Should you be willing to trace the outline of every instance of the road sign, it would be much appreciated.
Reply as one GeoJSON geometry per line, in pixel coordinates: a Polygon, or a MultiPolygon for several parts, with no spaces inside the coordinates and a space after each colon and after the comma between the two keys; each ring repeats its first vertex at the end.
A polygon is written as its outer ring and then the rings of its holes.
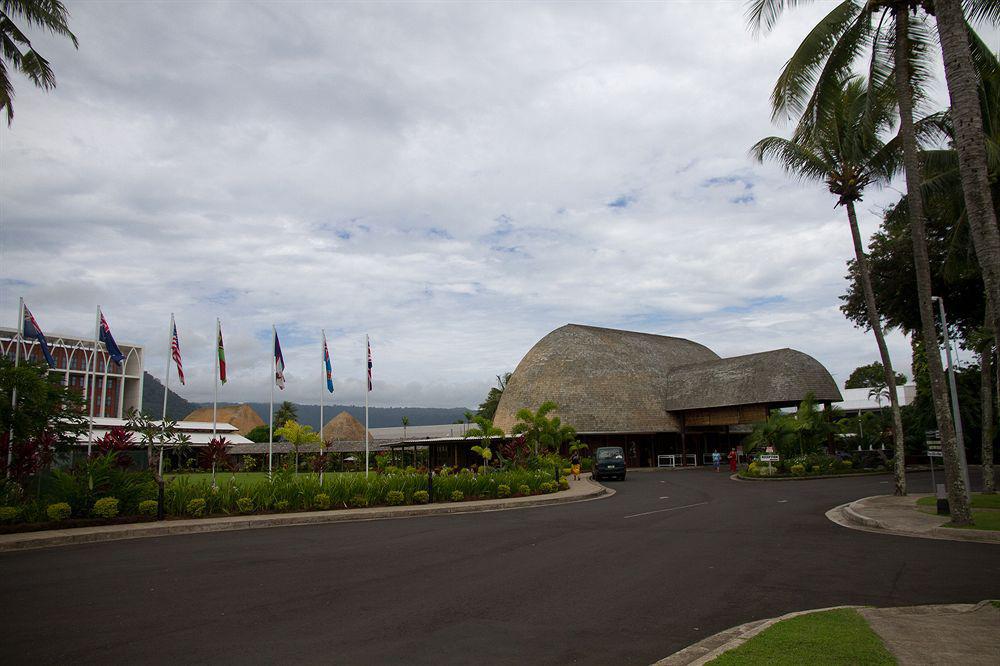
{"type": "Polygon", "coordinates": [[[936,451],[932,450],[928,450],[928,454],[927,452],[928,457],[933,458],[943,458],[943,453],[939,450],[936,451]]]}
{"type": "Polygon", "coordinates": [[[780,456],[777,454],[768,453],[766,454],[762,454],[759,458],[761,462],[777,462],[780,460],[780,456]]]}

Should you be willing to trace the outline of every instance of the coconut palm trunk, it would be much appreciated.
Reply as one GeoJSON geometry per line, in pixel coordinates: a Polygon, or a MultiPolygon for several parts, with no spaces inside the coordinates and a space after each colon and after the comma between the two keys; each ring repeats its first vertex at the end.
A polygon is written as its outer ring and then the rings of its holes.
{"type": "MultiPolygon", "coordinates": [[[[986,287],[988,301],[995,306],[1000,305],[1000,236],[990,188],[985,136],[979,96],[979,80],[972,61],[967,23],[959,0],[935,0],[934,9],[944,63],[945,75],[951,100],[951,112],[962,187],[973,243],[986,287]]],[[[992,329],[1000,331],[1000,307],[993,307],[992,329]]]]}
{"type": "Polygon", "coordinates": [[[888,390],[893,422],[894,468],[894,494],[898,496],[906,495],[905,464],[905,444],[900,407],[897,394],[895,374],[885,341],[880,319],[871,282],[869,265],[862,240],[855,210],[854,201],[848,200],[846,205],[854,246],[858,271],[863,291],[870,328],[875,336],[884,372],[884,377],[888,390]]]}
{"type": "Polygon", "coordinates": [[[993,466],[993,442],[995,431],[995,417],[993,405],[993,349],[994,335],[991,327],[992,315],[992,308],[987,307],[985,326],[988,333],[979,340],[977,351],[980,359],[981,388],[981,454],[983,485],[983,492],[989,494],[995,493],[995,482],[993,466]]]}
{"type": "Polygon", "coordinates": [[[896,36],[894,48],[895,82],[900,118],[899,136],[902,144],[908,209],[912,239],[922,335],[927,351],[927,359],[934,409],[941,440],[945,474],[947,482],[952,525],[967,525],[973,523],[963,477],[961,473],[955,431],[949,403],[931,300],[931,276],[926,237],[926,229],[920,185],[921,177],[913,116],[913,95],[909,57],[909,14],[905,2],[895,8],[895,30],[896,36]]]}

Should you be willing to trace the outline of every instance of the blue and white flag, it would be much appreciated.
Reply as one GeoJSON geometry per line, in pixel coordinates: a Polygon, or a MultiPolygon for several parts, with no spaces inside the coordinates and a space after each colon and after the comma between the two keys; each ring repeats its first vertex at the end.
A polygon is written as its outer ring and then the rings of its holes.
{"type": "Polygon", "coordinates": [[[114,339],[111,332],[108,324],[104,317],[103,312],[100,315],[100,323],[99,340],[104,343],[111,360],[120,366],[124,362],[125,358],[114,339]]]}
{"type": "Polygon", "coordinates": [[[275,375],[274,379],[279,389],[283,390],[285,383],[283,372],[285,367],[279,341],[276,332],[274,334],[274,359],[275,375]]]}
{"type": "Polygon", "coordinates": [[[332,378],[332,367],[330,355],[328,349],[324,332],[323,337],[323,347],[325,370],[326,382],[328,391],[332,393],[334,392],[334,386],[332,378]]]}
{"type": "Polygon", "coordinates": [[[49,366],[54,368],[56,364],[52,356],[48,345],[47,340],[33,316],[26,305],[23,308],[22,336],[25,338],[32,338],[36,340],[49,366]]]}

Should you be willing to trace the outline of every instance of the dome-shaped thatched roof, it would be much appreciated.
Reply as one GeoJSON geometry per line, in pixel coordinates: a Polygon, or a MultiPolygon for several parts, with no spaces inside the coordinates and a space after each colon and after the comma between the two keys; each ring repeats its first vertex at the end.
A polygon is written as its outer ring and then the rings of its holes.
{"type": "Polygon", "coordinates": [[[522,408],[536,410],[546,400],[554,401],[559,407],[555,414],[579,432],[658,432],[679,430],[679,421],[665,409],[669,374],[678,366],[719,359],[718,355],[703,345],[680,338],[571,324],[552,331],[532,347],[518,365],[507,384],[495,415],[494,424],[509,432],[516,422],[515,414],[522,408]]]}
{"type": "MultiPolygon", "coordinates": [[[[262,419],[249,405],[244,403],[239,405],[221,406],[217,407],[217,422],[222,423],[229,423],[237,427],[240,434],[245,436],[255,427],[267,425],[262,419]]],[[[184,421],[212,422],[213,410],[210,406],[197,409],[185,417],[184,421]]]]}
{"type": "MultiPolygon", "coordinates": [[[[322,437],[325,442],[364,442],[365,438],[365,432],[364,425],[346,411],[342,411],[336,416],[327,422],[322,431],[322,437]]],[[[373,440],[369,432],[369,443],[373,440]]]]}
{"type": "Polygon", "coordinates": [[[824,366],[811,356],[789,348],[776,350],[700,363],[675,369],[669,376],[670,390],[666,399],[666,409],[671,410],[685,410],[748,404],[791,405],[800,402],[811,392],[818,402],[837,402],[842,400],[838,386],[824,366]]]}

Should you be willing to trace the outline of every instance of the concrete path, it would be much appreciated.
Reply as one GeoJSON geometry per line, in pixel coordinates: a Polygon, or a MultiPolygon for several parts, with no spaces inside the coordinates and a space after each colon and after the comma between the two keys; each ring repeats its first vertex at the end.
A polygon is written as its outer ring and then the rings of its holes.
{"type": "Polygon", "coordinates": [[[1000,544],[1000,532],[980,530],[943,527],[948,521],[948,517],[919,511],[916,504],[919,498],[931,496],[926,494],[912,494],[901,497],[882,495],[868,497],[835,507],[826,513],[827,518],[842,526],[859,530],[922,538],[1000,544]]]}
{"type": "Polygon", "coordinates": [[[857,606],[843,606],[790,613],[782,616],[748,623],[718,633],[656,662],[654,666],[701,666],[740,646],[776,623],[802,615],[840,608],[855,608],[880,637],[901,666],[932,666],[936,665],[991,666],[1000,663],[1000,610],[987,600],[978,604],[929,605],[894,608],[877,608],[857,606]]]}
{"type": "Polygon", "coordinates": [[[873,630],[881,636],[890,652],[895,656],[901,666],[930,666],[934,665],[993,666],[1000,663],[1000,610],[989,602],[977,604],[937,605],[895,608],[859,608],[858,612],[868,621],[873,630]]]}
{"type": "Polygon", "coordinates": [[[8,534],[0,535],[0,552],[139,538],[277,527],[417,517],[432,515],[508,510],[581,501],[612,495],[614,491],[592,481],[586,473],[579,482],[569,478],[570,489],[556,493],[504,499],[477,500],[464,502],[303,512],[157,521],[8,534]]]}

